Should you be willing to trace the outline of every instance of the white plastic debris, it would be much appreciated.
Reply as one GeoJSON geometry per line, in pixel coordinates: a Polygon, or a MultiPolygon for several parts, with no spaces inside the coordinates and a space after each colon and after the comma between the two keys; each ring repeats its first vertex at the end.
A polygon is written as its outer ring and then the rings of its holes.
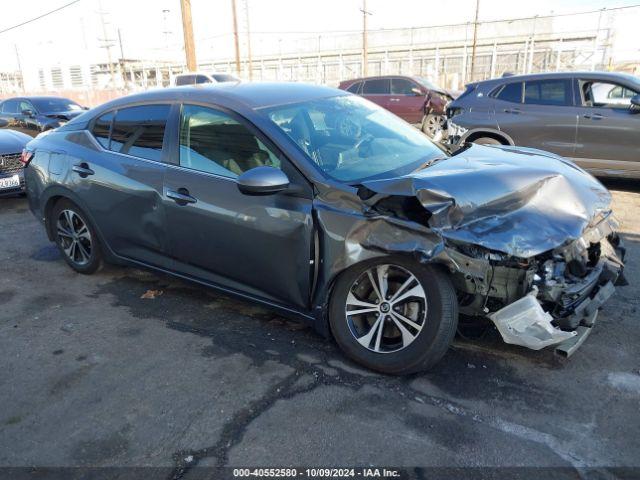
{"type": "Polygon", "coordinates": [[[551,323],[553,319],[551,315],[544,311],[535,297],[536,292],[533,292],[494,313],[489,316],[500,332],[504,341],[509,344],[521,345],[534,350],[539,350],[547,346],[560,343],[576,335],[576,332],[567,332],[554,327],[551,323]]]}

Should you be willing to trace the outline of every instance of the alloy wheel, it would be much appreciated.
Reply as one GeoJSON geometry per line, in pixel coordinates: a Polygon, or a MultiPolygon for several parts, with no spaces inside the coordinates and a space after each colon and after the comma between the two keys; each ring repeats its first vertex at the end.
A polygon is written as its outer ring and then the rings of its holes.
{"type": "Polygon", "coordinates": [[[70,260],[80,266],[88,264],[90,260],[92,251],[92,239],[91,234],[84,220],[75,212],[71,210],[66,209],[61,211],[58,217],[56,227],[58,238],[61,246],[64,252],[70,260]]]}
{"type": "Polygon", "coordinates": [[[415,340],[425,324],[427,311],[427,298],[423,287],[420,282],[411,272],[397,265],[384,264],[369,268],[352,284],[347,297],[345,309],[347,324],[352,335],[365,348],[376,353],[391,353],[404,349],[415,340]]]}
{"type": "Polygon", "coordinates": [[[423,131],[431,138],[435,138],[441,134],[443,130],[445,122],[445,117],[442,115],[430,115],[425,119],[425,123],[423,131]]]}

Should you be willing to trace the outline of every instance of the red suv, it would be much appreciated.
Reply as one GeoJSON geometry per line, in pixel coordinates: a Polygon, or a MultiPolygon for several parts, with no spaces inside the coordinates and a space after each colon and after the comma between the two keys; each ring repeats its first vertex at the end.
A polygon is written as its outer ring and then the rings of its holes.
{"type": "Polygon", "coordinates": [[[434,85],[424,78],[409,76],[392,75],[388,76],[369,77],[344,81],[339,84],[339,88],[361,96],[385,108],[410,123],[415,125],[432,138],[438,138],[444,125],[446,105],[455,98],[452,94],[434,85]]]}

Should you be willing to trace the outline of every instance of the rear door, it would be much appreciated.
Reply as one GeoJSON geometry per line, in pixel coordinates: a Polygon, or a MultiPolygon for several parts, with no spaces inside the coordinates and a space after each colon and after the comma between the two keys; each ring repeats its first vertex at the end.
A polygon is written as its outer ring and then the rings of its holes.
{"type": "Polygon", "coordinates": [[[425,97],[426,93],[416,93],[414,90],[421,92],[425,90],[415,82],[405,78],[391,78],[391,93],[389,97],[388,109],[409,123],[416,124],[422,122],[424,114],[425,97]]]}
{"type": "Polygon", "coordinates": [[[313,230],[311,189],[304,178],[270,142],[248,122],[230,111],[205,105],[184,104],[180,113],[179,132],[165,179],[164,198],[172,254],[176,261],[176,268],[184,274],[282,305],[292,305],[305,310],[308,306],[311,285],[313,230]],[[250,169],[264,165],[282,169],[290,180],[291,188],[280,193],[259,196],[240,193],[236,182],[237,176],[250,169]]]}
{"type": "Polygon", "coordinates": [[[380,79],[371,79],[364,81],[361,92],[361,95],[365,98],[375,103],[384,108],[389,109],[390,87],[390,78],[382,78],[380,79]]]}
{"type": "Polygon", "coordinates": [[[571,79],[556,79],[551,78],[510,83],[495,95],[495,106],[496,118],[499,128],[510,136],[514,141],[516,145],[536,148],[565,156],[572,156],[575,148],[576,140],[578,110],[574,105],[571,79]],[[520,102],[515,101],[522,94],[520,102]]]}
{"type": "Polygon", "coordinates": [[[92,134],[101,147],[98,151],[86,149],[68,153],[70,163],[69,168],[73,191],[78,195],[91,214],[105,239],[116,254],[156,266],[166,268],[170,266],[162,200],[163,177],[166,167],[163,161],[163,145],[166,126],[171,104],[155,104],[121,108],[107,113],[96,119],[90,127],[92,134]]]}
{"type": "Polygon", "coordinates": [[[578,126],[577,147],[574,155],[577,163],[587,169],[605,174],[608,170],[640,172],[640,112],[631,108],[630,99],[633,95],[640,93],[629,87],[606,80],[578,79],[575,85],[578,91],[577,100],[580,104],[580,112],[578,126]]]}

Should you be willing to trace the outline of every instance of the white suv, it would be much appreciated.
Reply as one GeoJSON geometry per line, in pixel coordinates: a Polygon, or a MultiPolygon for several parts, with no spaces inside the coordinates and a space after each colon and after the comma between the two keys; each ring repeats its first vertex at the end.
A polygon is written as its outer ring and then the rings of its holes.
{"type": "Polygon", "coordinates": [[[172,86],[178,86],[191,85],[207,83],[237,82],[241,81],[236,77],[227,73],[210,73],[210,74],[198,72],[189,72],[176,75],[173,78],[172,86]]]}

